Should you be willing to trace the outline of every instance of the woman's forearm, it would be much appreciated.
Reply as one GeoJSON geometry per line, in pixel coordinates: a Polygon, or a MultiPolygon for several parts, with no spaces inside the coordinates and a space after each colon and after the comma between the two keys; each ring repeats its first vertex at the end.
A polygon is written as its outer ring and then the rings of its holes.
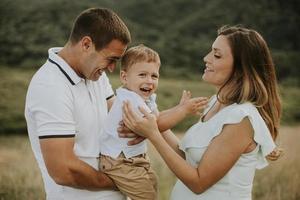
{"type": "Polygon", "coordinates": [[[198,185],[200,178],[197,169],[188,164],[183,157],[172,149],[172,148],[166,141],[163,137],[163,136],[159,134],[154,136],[150,138],[149,139],[161,156],[170,169],[176,176],[179,179],[189,188],[193,191],[198,192],[199,190],[199,183],[198,185]]]}
{"type": "Polygon", "coordinates": [[[175,134],[170,130],[168,130],[164,132],[163,131],[162,135],[165,140],[172,149],[183,158],[185,158],[185,156],[184,152],[179,149],[179,140],[175,134]]]}

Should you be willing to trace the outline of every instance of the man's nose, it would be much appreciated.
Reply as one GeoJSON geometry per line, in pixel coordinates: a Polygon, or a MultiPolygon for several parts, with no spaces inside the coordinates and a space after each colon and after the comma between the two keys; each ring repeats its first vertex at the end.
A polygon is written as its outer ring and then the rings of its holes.
{"type": "Polygon", "coordinates": [[[116,66],[115,62],[114,64],[111,64],[107,66],[107,68],[109,72],[113,72],[116,66]]]}

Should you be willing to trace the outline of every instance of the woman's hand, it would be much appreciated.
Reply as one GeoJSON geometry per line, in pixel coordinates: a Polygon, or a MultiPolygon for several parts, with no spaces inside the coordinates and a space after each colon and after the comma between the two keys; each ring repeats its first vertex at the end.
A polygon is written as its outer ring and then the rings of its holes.
{"type": "Polygon", "coordinates": [[[118,136],[121,138],[132,138],[132,140],[128,141],[127,145],[133,145],[138,144],[145,140],[145,137],[139,136],[139,135],[135,133],[127,127],[125,125],[123,121],[122,121],[118,124],[120,125],[117,130],[118,132],[118,136]]]}
{"type": "Polygon", "coordinates": [[[126,126],[127,127],[134,132],[139,135],[143,137],[149,138],[149,139],[157,134],[159,134],[158,126],[157,125],[156,116],[147,112],[146,110],[140,107],[139,108],[140,112],[145,116],[143,117],[142,117],[133,111],[132,107],[130,103],[131,102],[126,101],[123,105],[123,121],[126,126]]]}
{"type": "Polygon", "coordinates": [[[271,161],[275,161],[278,160],[282,155],[283,157],[283,149],[281,148],[276,147],[271,153],[266,156],[267,159],[271,161]]]}

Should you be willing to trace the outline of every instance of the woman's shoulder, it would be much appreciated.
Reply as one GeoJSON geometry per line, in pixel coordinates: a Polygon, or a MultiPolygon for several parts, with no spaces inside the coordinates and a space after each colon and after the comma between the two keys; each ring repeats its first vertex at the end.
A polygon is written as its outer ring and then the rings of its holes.
{"type": "Polygon", "coordinates": [[[241,104],[236,103],[229,105],[224,114],[229,117],[234,116],[238,116],[242,117],[249,116],[254,116],[252,117],[259,115],[260,117],[260,115],[256,107],[256,106],[249,102],[244,102],[246,103],[239,103],[241,104]]]}

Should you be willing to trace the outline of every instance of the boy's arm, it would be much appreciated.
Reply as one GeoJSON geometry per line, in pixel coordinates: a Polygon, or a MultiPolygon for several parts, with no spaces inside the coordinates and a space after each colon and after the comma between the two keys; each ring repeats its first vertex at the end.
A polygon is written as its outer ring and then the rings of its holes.
{"type": "Polygon", "coordinates": [[[167,110],[160,112],[158,117],[157,119],[157,123],[160,131],[162,132],[167,130],[173,127],[178,123],[184,119],[187,115],[192,114],[197,114],[199,115],[201,110],[205,108],[206,108],[208,101],[206,97],[199,97],[191,98],[191,93],[188,91],[183,91],[183,94],[180,103],[176,106],[167,110]]]}

